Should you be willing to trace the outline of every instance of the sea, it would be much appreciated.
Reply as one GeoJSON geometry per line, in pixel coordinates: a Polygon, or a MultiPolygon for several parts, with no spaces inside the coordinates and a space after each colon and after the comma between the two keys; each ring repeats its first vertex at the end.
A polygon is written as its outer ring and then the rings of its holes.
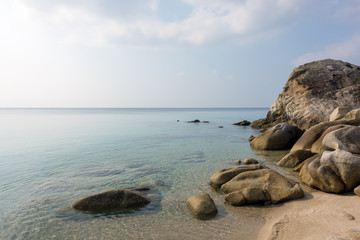
{"type": "Polygon", "coordinates": [[[258,206],[232,207],[224,203],[224,197],[209,185],[209,177],[219,169],[237,166],[235,160],[251,157],[264,164],[273,165],[287,152],[253,151],[249,145],[248,139],[250,135],[258,135],[259,131],[247,126],[236,126],[231,124],[244,120],[252,121],[264,117],[269,109],[263,108],[140,109],[0,109],[0,239],[208,239],[255,239],[265,220],[268,207],[258,206]],[[152,202],[141,209],[118,212],[94,213],[82,212],[72,209],[71,205],[79,199],[95,194],[114,189],[128,189],[148,186],[149,191],[144,193],[152,202]],[[207,193],[215,200],[219,213],[215,218],[205,221],[194,219],[185,202],[190,196],[207,193]],[[187,123],[196,119],[210,123],[187,123]]]}

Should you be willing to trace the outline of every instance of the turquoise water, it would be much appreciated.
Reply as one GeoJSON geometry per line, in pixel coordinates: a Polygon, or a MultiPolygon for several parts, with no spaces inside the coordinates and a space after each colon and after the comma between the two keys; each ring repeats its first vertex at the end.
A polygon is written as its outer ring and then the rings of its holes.
{"type": "Polygon", "coordinates": [[[268,155],[259,155],[251,151],[247,140],[250,134],[257,135],[258,131],[249,127],[233,126],[232,123],[246,119],[253,120],[266,116],[267,109],[0,109],[0,238],[5,239],[232,239],[246,231],[241,227],[260,224],[261,220],[253,208],[235,208],[223,205],[223,197],[212,190],[208,183],[208,178],[218,169],[235,166],[234,160],[247,157],[254,157],[265,162],[268,155]],[[87,214],[71,210],[71,204],[84,197],[108,190],[136,187],[148,186],[152,189],[147,195],[153,202],[139,211],[125,213],[87,214]],[[215,219],[208,221],[200,221],[193,218],[188,210],[185,202],[188,197],[202,193],[209,193],[214,199],[219,208],[219,214],[215,219]],[[195,119],[206,120],[211,123],[186,123],[195,119]]]}

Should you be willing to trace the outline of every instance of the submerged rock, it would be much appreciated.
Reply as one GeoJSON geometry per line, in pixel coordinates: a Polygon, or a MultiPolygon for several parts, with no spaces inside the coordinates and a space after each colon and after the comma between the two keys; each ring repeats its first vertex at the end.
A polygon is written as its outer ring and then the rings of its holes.
{"type": "Polygon", "coordinates": [[[232,168],[222,169],[213,174],[210,178],[210,184],[213,186],[218,188],[219,187],[225,183],[229,181],[237,175],[243,172],[255,170],[259,169],[263,169],[264,167],[258,164],[255,164],[251,165],[243,165],[237,166],[232,168]]]}
{"type": "Polygon", "coordinates": [[[276,150],[290,148],[298,140],[302,133],[300,129],[294,126],[290,125],[286,123],[282,123],[275,126],[267,130],[263,133],[258,136],[250,142],[251,147],[255,149],[266,150],[276,150]]]}
{"type": "Polygon", "coordinates": [[[282,122],[287,122],[296,126],[302,129],[307,129],[321,122],[328,120],[329,116],[335,108],[345,106],[351,109],[360,106],[360,67],[350,63],[329,59],[304,64],[294,69],[289,78],[282,92],[270,109],[265,119],[253,122],[252,125],[258,128],[270,127],[282,122]]]}
{"type": "Polygon", "coordinates": [[[101,193],[84,198],[74,203],[72,206],[74,209],[84,211],[102,211],[118,209],[122,209],[142,207],[150,202],[146,197],[139,193],[135,192],[125,189],[121,190],[114,190],[101,193]]]}
{"type": "Polygon", "coordinates": [[[231,180],[221,186],[220,190],[226,194],[232,193],[226,197],[230,204],[241,204],[243,201],[251,203],[258,202],[266,202],[277,203],[282,202],[288,200],[300,198],[304,197],[304,193],[299,184],[293,181],[288,179],[280,174],[270,169],[260,169],[258,170],[248,171],[239,174],[231,180]],[[241,194],[246,200],[241,200],[241,194]]]}
{"type": "Polygon", "coordinates": [[[206,220],[214,217],[217,215],[218,211],[213,200],[209,195],[210,194],[201,194],[203,195],[199,195],[191,197],[187,200],[187,204],[192,213],[197,219],[206,220]]]}

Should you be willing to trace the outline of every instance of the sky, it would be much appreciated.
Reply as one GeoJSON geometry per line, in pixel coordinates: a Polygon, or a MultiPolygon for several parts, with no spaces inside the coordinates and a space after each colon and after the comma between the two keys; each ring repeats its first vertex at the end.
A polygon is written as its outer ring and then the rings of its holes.
{"type": "Polygon", "coordinates": [[[293,69],[302,64],[321,59],[332,58],[360,65],[360,0],[167,0],[0,0],[0,108],[49,108],[53,107],[88,108],[95,107],[116,108],[159,107],[163,108],[200,107],[270,107],[280,93],[293,69]]]}

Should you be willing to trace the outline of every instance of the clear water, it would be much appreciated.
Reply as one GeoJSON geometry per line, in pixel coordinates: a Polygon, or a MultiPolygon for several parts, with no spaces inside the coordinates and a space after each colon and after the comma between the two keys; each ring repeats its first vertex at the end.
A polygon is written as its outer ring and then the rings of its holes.
{"type": "Polygon", "coordinates": [[[236,239],[245,234],[244,239],[256,236],[256,227],[262,224],[261,212],[264,208],[250,207],[234,208],[224,204],[223,196],[217,193],[209,186],[208,179],[216,171],[222,168],[235,166],[234,160],[247,157],[254,157],[262,161],[269,161],[269,154],[252,153],[247,140],[250,134],[257,135],[258,131],[249,127],[233,126],[232,123],[246,119],[255,120],[266,115],[267,109],[0,109],[0,239],[236,239]],[[127,188],[147,185],[152,189],[147,195],[153,202],[139,211],[125,213],[89,214],[78,212],[71,208],[72,203],[84,197],[109,190],[127,188]],[[214,199],[219,209],[219,216],[209,221],[200,221],[193,218],[186,205],[186,199],[191,196],[208,192],[214,199]],[[198,124],[185,122],[194,119],[207,120],[211,122],[198,124]]]}

